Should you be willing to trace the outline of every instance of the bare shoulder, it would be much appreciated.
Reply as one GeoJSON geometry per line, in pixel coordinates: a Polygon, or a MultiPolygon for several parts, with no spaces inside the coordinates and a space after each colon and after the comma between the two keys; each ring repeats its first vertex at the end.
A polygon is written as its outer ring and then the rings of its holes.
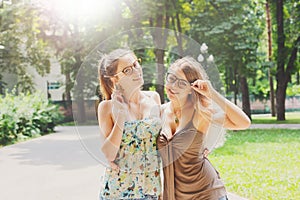
{"type": "Polygon", "coordinates": [[[112,104],[111,100],[104,100],[100,102],[98,106],[98,113],[100,114],[105,113],[107,113],[105,114],[110,113],[112,104]]]}
{"type": "Polygon", "coordinates": [[[149,97],[158,96],[160,95],[155,91],[142,91],[143,94],[149,97]]]}
{"type": "Polygon", "coordinates": [[[161,105],[161,112],[164,113],[170,105],[170,102],[166,103],[165,103],[161,105]]]}
{"type": "Polygon", "coordinates": [[[142,91],[143,94],[149,98],[155,100],[155,102],[158,102],[156,103],[161,104],[160,98],[159,94],[155,91],[142,91]]]}
{"type": "Polygon", "coordinates": [[[195,115],[193,119],[193,123],[197,130],[201,132],[202,133],[207,133],[207,131],[212,122],[212,117],[210,112],[204,112],[197,109],[195,115]]]}

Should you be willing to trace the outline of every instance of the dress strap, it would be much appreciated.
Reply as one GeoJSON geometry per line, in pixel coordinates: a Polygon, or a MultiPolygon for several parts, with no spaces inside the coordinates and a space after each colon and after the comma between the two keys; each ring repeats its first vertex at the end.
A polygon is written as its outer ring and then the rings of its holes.
{"type": "Polygon", "coordinates": [[[193,121],[196,110],[197,109],[194,109],[192,117],[192,121],[193,121]]]}
{"type": "Polygon", "coordinates": [[[187,124],[186,127],[193,126],[194,127],[193,121],[196,110],[194,109],[191,119],[187,124]]]}

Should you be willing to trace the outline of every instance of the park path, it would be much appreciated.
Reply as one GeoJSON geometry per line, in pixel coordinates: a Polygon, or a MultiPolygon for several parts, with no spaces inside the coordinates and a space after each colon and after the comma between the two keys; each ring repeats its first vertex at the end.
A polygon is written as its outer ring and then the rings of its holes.
{"type": "MultiPolygon", "coordinates": [[[[89,155],[89,154],[83,147],[76,132],[75,127],[57,127],[55,133],[17,144],[4,147],[0,149],[0,198],[4,200],[95,200],[98,198],[100,178],[103,172],[103,166],[89,155]]],[[[89,127],[85,127],[86,131],[89,131],[89,127]]]]}
{"type": "MultiPolygon", "coordinates": [[[[60,126],[55,129],[55,133],[47,135],[24,142],[4,147],[0,149],[0,193],[1,199],[8,200],[74,200],[97,200],[101,181],[104,171],[104,166],[101,162],[101,157],[97,157],[99,149],[98,126],[82,126],[78,127],[66,126],[60,126]]],[[[229,200],[240,200],[245,199],[231,193],[229,193],[229,200]]],[[[300,128],[300,126],[295,126],[288,125],[288,127],[300,128]]],[[[280,125],[282,128],[287,126],[280,125]]],[[[252,125],[252,128],[257,128],[252,125]]]]}
{"type": "Polygon", "coordinates": [[[253,129],[270,129],[274,128],[278,129],[282,128],[283,129],[300,129],[300,123],[298,124],[251,124],[250,128],[253,129]]]}

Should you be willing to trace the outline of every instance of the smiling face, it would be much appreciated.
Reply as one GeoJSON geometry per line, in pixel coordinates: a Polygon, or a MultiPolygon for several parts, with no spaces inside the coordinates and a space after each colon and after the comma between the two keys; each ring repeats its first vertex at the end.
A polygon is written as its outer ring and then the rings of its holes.
{"type": "Polygon", "coordinates": [[[167,95],[170,100],[177,100],[187,98],[188,95],[191,94],[192,89],[191,88],[190,82],[187,79],[184,73],[180,68],[179,66],[172,65],[169,70],[166,77],[166,84],[165,86],[167,95]]]}
{"type": "Polygon", "coordinates": [[[197,101],[204,105],[208,105],[207,101],[208,101],[206,97],[196,92],[192,89],[190,85],[189,86],[185,86],[184,82],[186,81],[190,84],[197,80],[208,80],[208,77],[205,71],[199,62],[198,62],[193,58],[188,56],[177,60],[170,66],[169,71],[171,73],[175,76],[176,76],[172,82],[172,80],[168,82],[168,77],[166,77],[166,90],[168,97],[171,101],[174,100],[186,100],[184,99],[190,100],[195,103],[197,101]],[[174,81],[175,79],[178,81],[174,81]]]}
{"type": "Polygon", "coordinates": [[[127,54],[125,55],[119,59],[116,74],[113,76],[117,78],[117,84],[121,85],[122,87],[130,90],[138,88],[142,88],[141,87],[144,83],[143,77],[142,68],[138,60],[134,54],[127,54]]]}

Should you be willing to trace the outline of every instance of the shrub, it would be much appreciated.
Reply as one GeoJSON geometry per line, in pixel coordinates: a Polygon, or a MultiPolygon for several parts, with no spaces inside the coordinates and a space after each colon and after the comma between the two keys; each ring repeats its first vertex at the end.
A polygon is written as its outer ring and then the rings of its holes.
{"type": "Polygon", "coordinates": [[[4,96],[0,98],[0,144],[8,144],[18,140],[30,137],[34,137],[39,135],[43,135],[53,131],[55,126],[62,118],[62,114],[59,112],[58,107],[50,103],[41,93],[27,94],[22,93],[18,95],[14,95],[10,93],[6,92],[4,96]]]}

